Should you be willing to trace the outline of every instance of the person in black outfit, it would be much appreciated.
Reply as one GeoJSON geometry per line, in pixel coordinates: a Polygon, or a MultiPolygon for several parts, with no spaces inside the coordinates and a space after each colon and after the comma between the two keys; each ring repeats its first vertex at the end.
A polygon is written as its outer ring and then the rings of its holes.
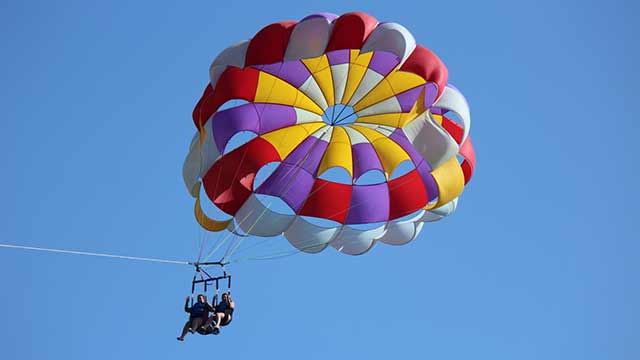
{"type": "Polygon", "coordinates": [[[190,307],[189,308],[189,303],[190,297],[187,296],[184,309],[184,311],[190,314],[189,320],[185,324],[182,331],[181,335],[176,339],[182,342],[188,332],[194,333],[207,321],[209,317],[209,313],[215,311],[213,307],[208,303],[205,296],[201,294],[197,296],[197,302],[190,307]]]}
{"type": "Polygon", "coordinates": [[[226,292],[222,294],[222,300],[215,307],[214,315],[207,321],[204,327],[206,329],[213,325],[212,333],[217,335],[220,330],[220,326],[224,326],[231,322],[233,313],[235,308],[235,304],[233,300],[230,295],[230,292],[226,292]]]}

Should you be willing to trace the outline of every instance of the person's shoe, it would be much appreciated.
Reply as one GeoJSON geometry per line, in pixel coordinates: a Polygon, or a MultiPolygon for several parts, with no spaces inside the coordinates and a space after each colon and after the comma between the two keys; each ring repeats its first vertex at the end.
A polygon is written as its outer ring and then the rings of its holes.
{"type": "Polygon", "coordinates": [[[213,328],[213,333],[214,335],[218,335],[220,331],[220,328],[216,327],[213,328]]]}
{"type": "Polygon", "coordinates": [[[177,340],[180,341],[184,341],[184,338],[180,337],[177,337],[177,340]]]}

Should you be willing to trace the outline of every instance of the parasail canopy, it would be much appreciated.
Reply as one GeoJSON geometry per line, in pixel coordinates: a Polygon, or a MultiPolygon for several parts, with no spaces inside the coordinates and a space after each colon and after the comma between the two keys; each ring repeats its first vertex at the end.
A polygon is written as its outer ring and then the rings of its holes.
{"type": "Polygon", "coordinates": [[[210,68],[210,81],[193,112],[193,120],[197,129],[183,167],[184,181],[191,195],[196,199],[195,212],[199,225],[210,231],[227,230],[244,235],[265,236],[283,235],[296,249],[310,253],[320,252],[330,245],[344,253],[355,255],[365,253],[377,242],[399,245],[415,239],[425,223],[443,218],[455,210],[458,199],[474,170],[475,156],[469,136],[471,112],[462,93],[447,82],[448,69],[433,52],[417,44],[407,29],[396,23],[380,23],[370,15],[356,12],[342,15],[315,14],[298,21],[285,21],[266,26],[250,39],[229,47],[217,55],[210,68]],[[204,213],[201,202],[205,200],[229,216],[216,219],[204,213]]]}

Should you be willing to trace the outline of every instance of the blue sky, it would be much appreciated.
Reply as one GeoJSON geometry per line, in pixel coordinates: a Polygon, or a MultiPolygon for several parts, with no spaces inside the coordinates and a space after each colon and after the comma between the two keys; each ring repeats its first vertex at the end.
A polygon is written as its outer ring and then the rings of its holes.
{"type": "Polygon", "coordinates": [[[558,1],[514,2],[320,2],[309,4],[300,1],[236,2],[55,2],[4,1],[0,13],[0,107],[3,117],[0,123],[0,243],[50,247],[174,259],[193,259],[199,233],[192,216],[192,202],[181,182],[181,164],[194,129],[189,115],[207,80],[209,63],[225,46],[250,37],[265,24],[321,11],[340,13],[357,10],[405,25],[420,43],[435,51],[449,68],[450,80],[465,94],[471,105],[473,124],[471,132],[478,158],[477,171],[453,217],[426,226],[418,240],[402,247],[378,246],[365,256],[349,257],[331,251],[315,256],[299,255],[275,261],[245,262],[232,267],[238,311],[234,324],[217,337],[191,337],[183,344],[174,340],[186,317],[181,308],[193,270],[183,266],[0,249],[0,359],[48,359],[177,358],[203,355],[242,358],[322,359],[351,357],[373,359],[635,359],[640,358],[640,276],[638,232],[637,147],[632,119],[633,87],[640,79],[633,67],[638,61],[636,5],[630,2],[558,1]]]}

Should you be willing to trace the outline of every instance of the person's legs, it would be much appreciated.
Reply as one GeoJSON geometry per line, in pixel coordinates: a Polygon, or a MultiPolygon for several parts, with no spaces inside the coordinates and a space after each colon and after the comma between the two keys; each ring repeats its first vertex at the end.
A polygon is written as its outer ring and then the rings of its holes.
{"type": "Polygon", "coordinates": [[[190,320],[186,322],[184,326],[181,334],[177,339],[181,341],[185,339],[184,338],[189,331],[191,325],[191,321],[190,320]]]}
{"type": "Polygon", "coordinates": [[[221,312],[217,312],[219,313],[215,313],[215,328],[218,328],[219,330],[223,317],[224,319],[225,314],[221,312]]]}
{"type": "Polygon", "coordinates": [[[191,323],[191,327],[192,333],[197,331],[203,323],[203,319],[201,317],[197,317],[197,318],[192,319],[191,323]]]}
{"type": "Polygon", "coordinates": [[[204,323],[203,328],[205,328],[205,329],[211,326],[216,319],[215,314],[212,314],[214,315],[208,317],[206,321],[204,323]]]}

